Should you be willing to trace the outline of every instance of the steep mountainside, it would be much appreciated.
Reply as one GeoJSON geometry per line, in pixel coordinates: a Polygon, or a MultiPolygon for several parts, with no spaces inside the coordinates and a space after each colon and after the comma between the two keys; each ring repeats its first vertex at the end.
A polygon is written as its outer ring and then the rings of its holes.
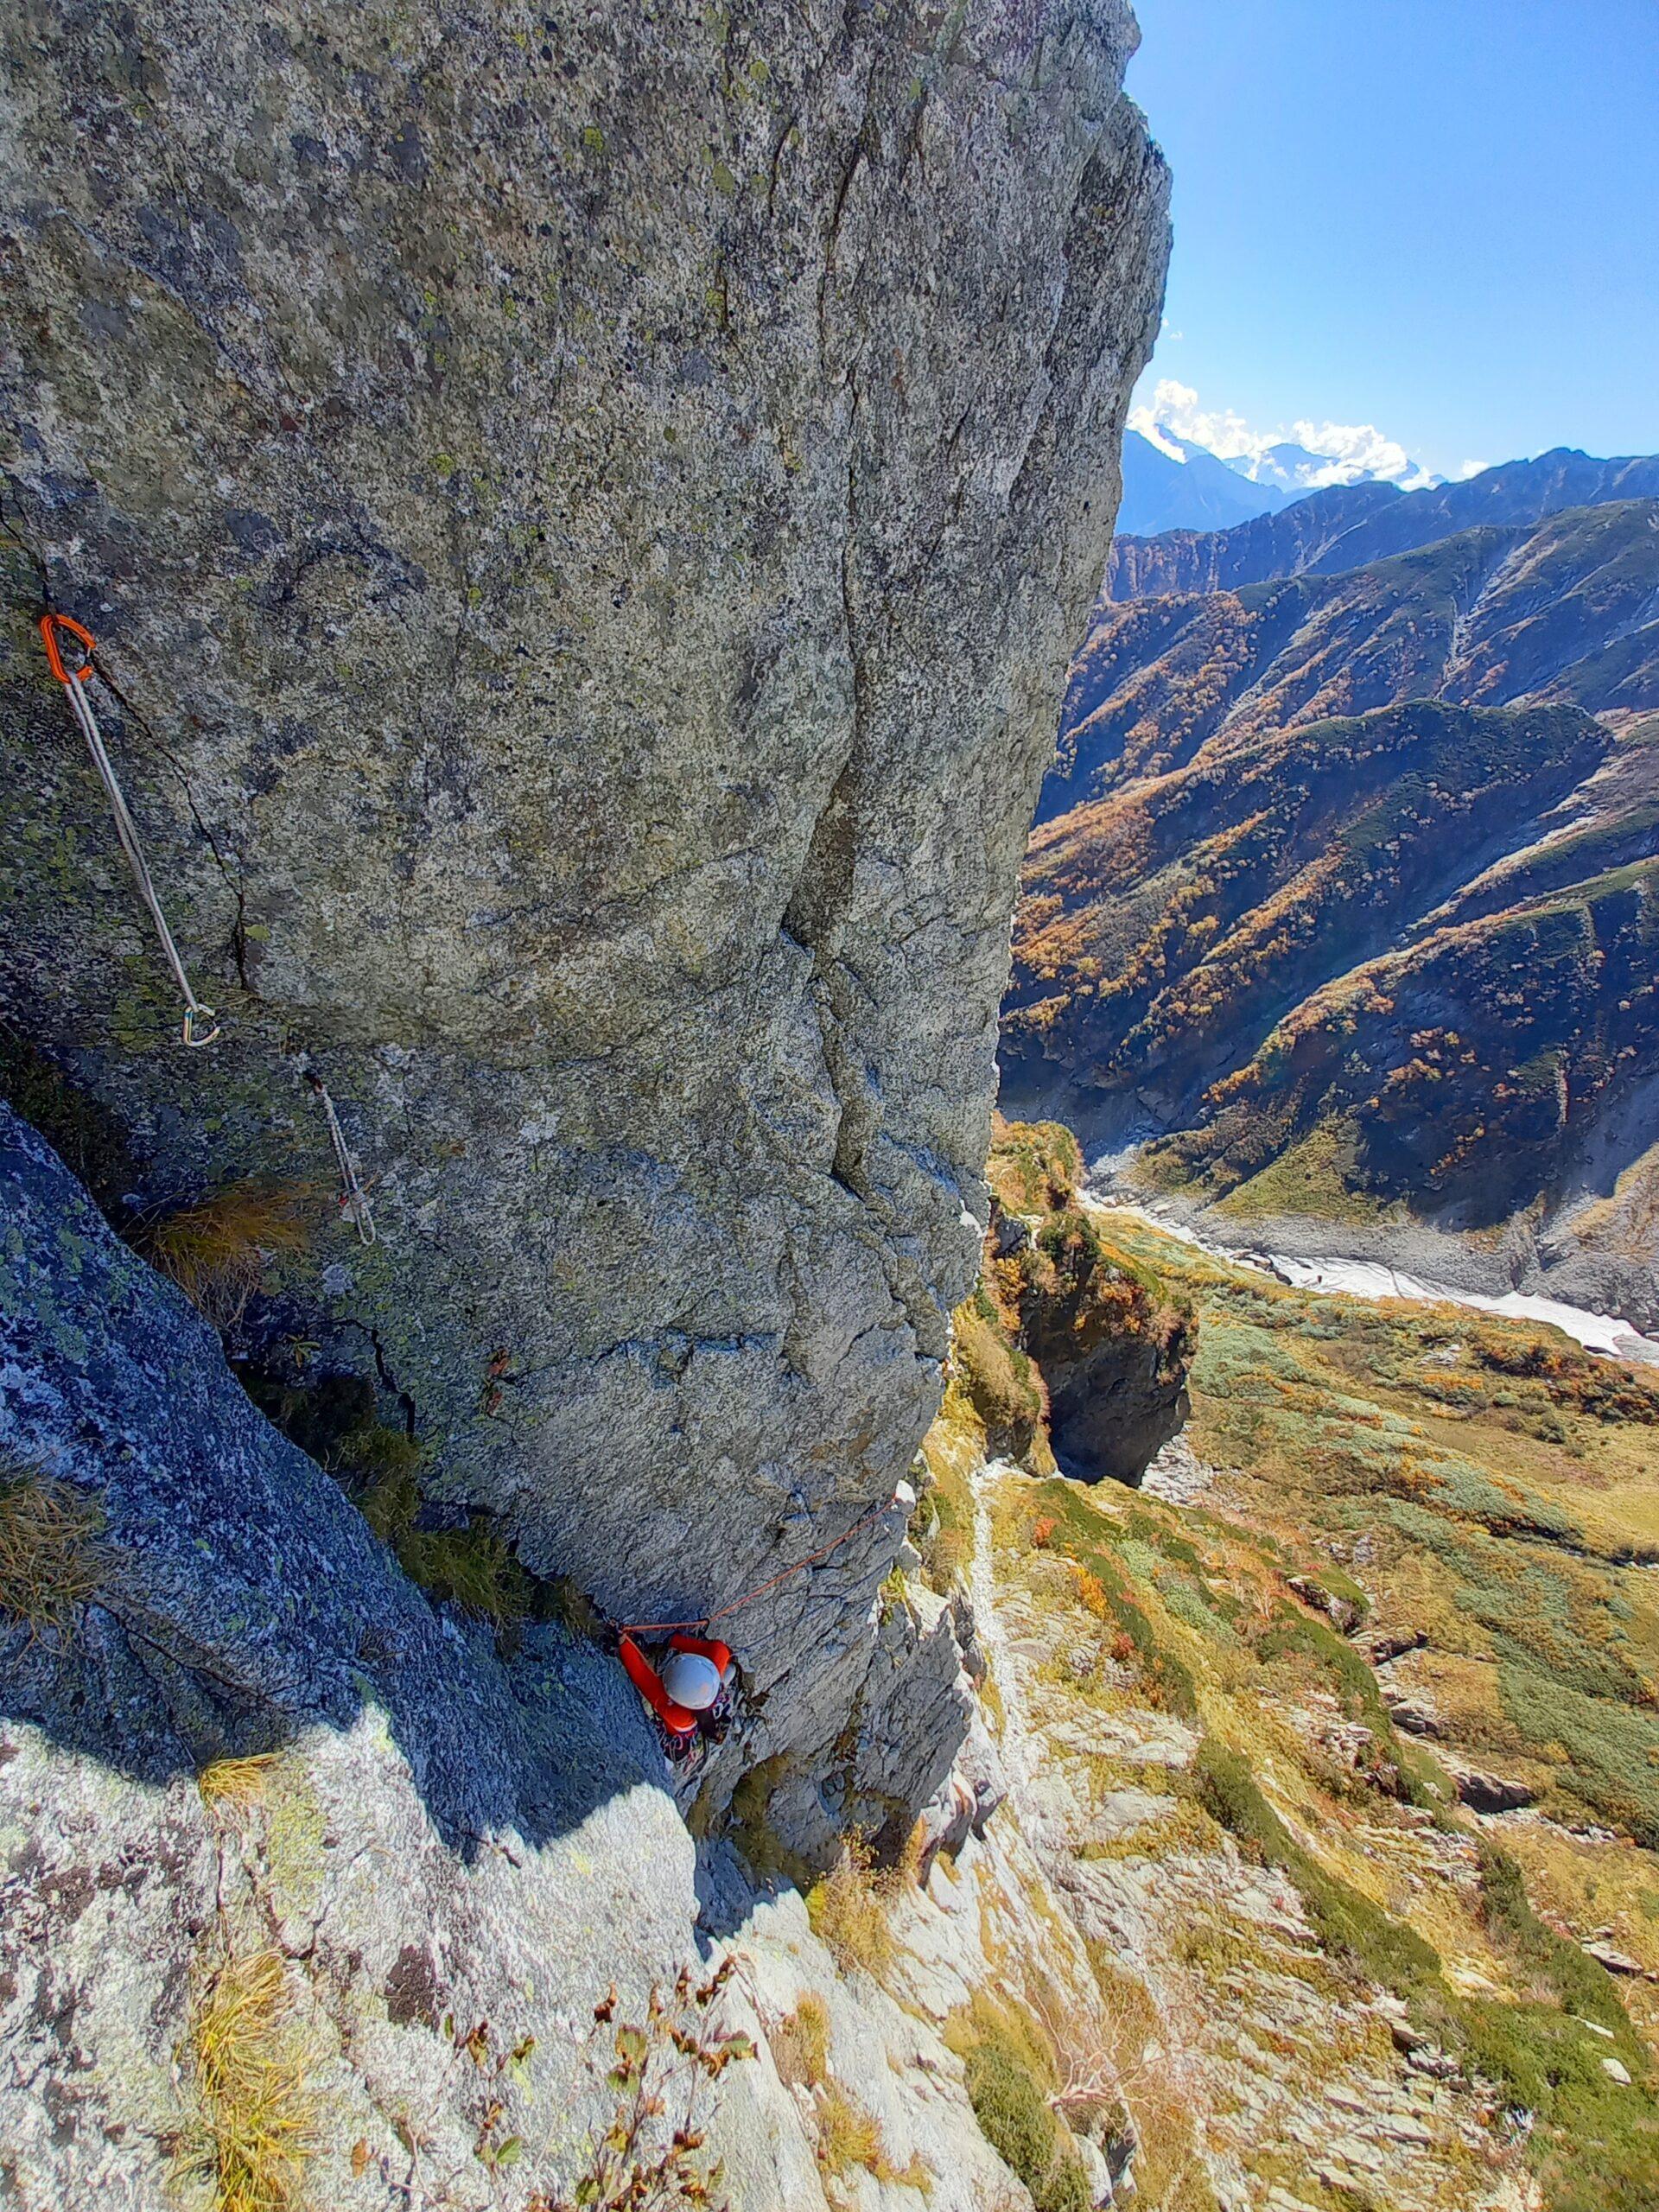
{"type": "Polygon", "coordinates": [[[1135,1171],[1295,1249],[1332,1250],[1313,1223],[1339,1221],[1344,1246],[1436,1276],[1446,1264],[1423,1225],[1477,1240],[1451,1254],[1454,1279],[1494,1291],[1560,1269],[1554,1294],[1649,1325],[1659,1317],[1659,1164],[1650,1121],[1659,1065],[1655,947],[1659,935],[1659,501],[1646,498],[1567,510],[1538,524],[1480,527],[1348,572],[1103,606],[1074,665],[1056,764],[1045,785],[1025,874],[1002,1041],[1006,1096],[1023,1107],[1074,1112],[1105,1137],[1153,1135],[1135,1171]]]}
{"type": "MultiPolygon", "coordinates": [[[[1654,1534],[1641,1453],[1654,1392],[1518,1328],[1310,1298],[1089,1209],[1100,1277],[1141,1294],[1117,1309],[1128,1338],[1154,1305],[1185,1315],[1197,1444],[1166,1453],[1139,1497],[987,1464],[985,1429],[958,1367],[922,1451],[913,1537],[881,1592],[881,1650],[896,1664],[907,1628],[950,1622],[979,1698],[967,1756],[887,1872],[851,1852],[816,1883],[791,1852],[781,1770],[762,1767],[695,1848],[627,1683],[574,1606],[494,1637],[467,1605],[429,1605],[328,1477],[251,1408],[200,1316],[113,1236],[45,1146],[0,1109],[0,1760],[7,1825],[0,1885],[0,2036],[10,2088],[0,2189],[20,2206],[534,2212],[677,2202],[751,2212],[1647,2212],[1655,1948],[1643,1682],[1656,1628],[1626,1542],[1654,1534]]],[[[1065,1132],[1009,1130],[994,1164],[1010,1225],[1072,1212],[1065,1132]]]]}
{"type": "MultiPolygon", "coordinates": [[[[959,1367],[929,1443],[919,1542],[935,1580],[968,1580],[1009,1799],[990,1831],[1012,1821],[1033,1847],[1066,1929],[1084,1936],[1111,2025],[1043,2008],[1034,2043],[1067,2084],[1110,2086],[1134,2132],[1136,2202],[1151,2212],[1427,2212],[1503,2205],[1579,2212],[1648,2212],[1656,2153],[1659,1893],[1650,1679],[1659,1635],[1645,1558],[1656,1539],[1653,1383],[1538,1329],[1437,1309],[1307,1295],[1084,1201],[1100,1254],[1190,1316],[1192,1420],[1136,1493],[1074,1485],[985,1458],[976,1402],[959,1367]]],[[[1014,1126],[999,1141],[998,1185],[1036,1239],[1069,1196],[1046,1168],[1065,1155],[1065,1131],[1014,1126]]]]}
{"type": "Polygon", "coordinates": [[[1575,709],[1468,709],[1424,702],[1294,728],[1236,758],[1221,747],[1051,823],[1033,839],[1016,928],[1015,975],[1004,1018],[1004,1071],[1014,1091],[1048,1096],[1069,1085],[1171,1132],[1144,1154],[1144,1171],[1241,1216],[1325,1212],[1353,1224],[1403,1213],[1486,1230],[1541,1202],[1540,1241],[1561,1208],[1582,1221],[1572,1237],[1599,1251],[1603,1294],[1643,1324],[1659,1311],[1647,1122],[1659,1055],[1659,726],[1639,723],[1618,739],[1575,709]]]}
{"type": "Polygon", "coordinates": [[[1592,712],[1629,713],[1659,708],[1659,499],[1570,510],[1538,524],[1481,528],[1336,576],[1307,576],[1211,594],[1103,605],[1071,669],[1056,760],[1038,804],[1040,823],[1135,778],[1186,764],[1205,747],[1236,754],[1298,721],[1425,697],[1486,707],[1529,701],[1571,701],[1592,712]]]}
{"type": "Polygon", "coordinates": [[[1115,542],[1103,595],[1116,601],[1178,593],[1224,590],[1303,573],[1332,574],[1429,543],[1471,527],[1535,522],[1564,508],[1659,495],[1659,457],[1630,457],[1605,461],[1562,448],[1484,471],[1465,481],[1406,493],[1389,485],[1370,482],[1313,493],[1279,514],[1260,517],[1230,529],[1173,529],[1152,543],[1122,532],[1115,542]]]}
{"type": "Polygon", "coordinates": [[[498,8],[276,5],[250,17],[188,0],[106,10],[48,3],[5,20],[4,216],[3,990],[10,1029],[126,1147],[128,1213],[214,1221],[250,1190],[271,1219],[260,1289],[223,1302],[244,1364],[280,1412],[345,1370],[420,1459],[422,1484],[359,1484],[410,1557],[442,1555],[463,1527],[630,1619],[700,1618],[856,1530],[857,1541],[743,1622],[747,1713],[704,1777],[713,1807],[760,1761],[786,1760],[794,1842],[822,1860],[844,1821],[896,1825],[951,1754],[953,1659],[900,1620],[880,1647],[875,1596],[900,1537],[894,1492],[938,1401],[947,1318],[974,1276],[1008,906],[1065,661],[1107,555],[1125,406],[1155,325],[1166,243],[1165,169],[1120,86],[1135,28],[1119,0],[967,6],[594,7],[556,18],[498,8]],[[211,1047],[181,1051],[175,999],[34,622],[48,602],[98,632],[101,715],[190,976],[223,1025],[211,1047]],[[322,1093],[369,1189],[378,1242],[321,1219],[338,1170],[322,1093]]]}
{"type": "Polygon", "coordinates": [[[1573,709],[1459,709],[1425,702],[1350,720],[1305,723],[1240,758],[1216,745],[1187,766],[1143,780],[1046,826],[1034,839],[1018,923],[1020,956],[1007,1033],[1016,1044],[1029,1038],[1077,1072],[1166,1096],[1172,1111],[1190,1108],[1236,1038],[1262,1036],[1281,1008],[1393,943],[1467,885],[1472,864],[1535,839],[1611,750],[1599,724],[1573,709]]]}
{"type": "MultiPolygon", "coordinates": [[[[0,1106],[0,2050],[5,2080],[0,2200],[25,2212],[666,2212],[671,2205],[762,2212],[1033,2212],[1021,2176],[1058,2172],[1044,2212],[1110,2202],[1111,2171],[1086,2128],[1128,2153],[1119,2106],[1098,2095],[1064,2128],[1023,2073],[1023,2130],[1007,2127],[1006,2029],[1031,1994],[1097,2048],[1112,2027],[1086,1952],[1010,1821],[986,1829],[1001,1790],[983,1723],[953,1784],[911,1836],[902,1867],[879,1877],[850,1854],[804,1897],[781,1876],[810,1881],[778,1832],[779,1768],[759,1772],[726,1833],[693,1843],[637,1697],[579,1605],[493,1633],[473,1603],[430,1604],[328,1475],[262,1420],[186,1299],[118,1243],[48,1147],[0,1106]]],[[[976,1656],[968,1601],[893,1573],[882,1596],[878,1647],[891,1675],[917,1629],[976,1656]]]]}

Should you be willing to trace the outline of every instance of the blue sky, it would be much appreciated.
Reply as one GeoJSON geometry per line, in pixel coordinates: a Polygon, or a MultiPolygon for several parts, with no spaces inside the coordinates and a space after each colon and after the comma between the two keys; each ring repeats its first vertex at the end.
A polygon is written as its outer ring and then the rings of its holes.
{"type": "Polygon", "coordinates": [[[1176,423],[1232,413],[1235,443],[1305,422],[1376,431],[1427,467],[1450,474],[1565,443],[1602,454],[1659,451],[1659,0],[1138,0],[1143,43],[1127,79],[1174,170],[1174,241],[1163,335],[1141,397],[1161,378],[1197,397],[1164,401],[1161,418],[1176,423]]]}

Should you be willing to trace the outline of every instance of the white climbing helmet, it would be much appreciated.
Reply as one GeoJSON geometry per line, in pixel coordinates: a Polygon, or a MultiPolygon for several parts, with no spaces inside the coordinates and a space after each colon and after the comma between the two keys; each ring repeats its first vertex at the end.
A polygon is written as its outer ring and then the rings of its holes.
{"type": "Polygon", "coordinates": [[[722,1687],[720,1671],[710,1659],[695,1652],[672,1651],[661,1671],[662,1686],[674,1701],[690,1711],[702,1711],[713,1706],[722,1687]]]}

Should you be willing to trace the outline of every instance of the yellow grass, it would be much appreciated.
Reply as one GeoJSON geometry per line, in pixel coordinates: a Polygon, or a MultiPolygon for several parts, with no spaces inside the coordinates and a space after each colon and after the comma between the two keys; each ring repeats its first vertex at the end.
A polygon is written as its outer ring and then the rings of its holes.
{"type": "Polygon", "coordinates": [[[819,2088],[817,2099],[819,2161],[830,2176],[838,2177],[855,2168],[863,2168],[880,2184],[908,2187],[925,2196],[931,2194],[933,2175],[924,2160],[915,2154],[902,2171],[893,2164],[880,2122],[839,2083],[830,2081],[819,2088]]]}
{"type": "Polygon", "coordinates": [[[198,1790],[205,1804],[240,1811],[264,1800],[280,1757],[275,1752],[240,1757],[228,1757],[213,1762],[197,1775],[198,1790]]]}
{"type": "Polygon", "coordinates": [[[107,1548],[99,1541],[105,1518],[97,1500],[78,1486],[48,1476],[16,1459],[0,1461],[0,1610],[26,1621],[32,1633],[48,1627],[63,1632],[109,1579],[112,1560],[107,1548]]]}
{"type": "Polygon", "coordinates": [[[303,1213],[317,1194],[309,1185],[274,1185],[244,1181],[200,1199],[148,1217],[140,1226],[134,1241],[151,1264],[175,1281],[207,1319],[220,1328],[232,1326],[260,1286],[267,1262],[278,1255],[303,1250],[310,1240],[303,1213]]]}
{"type": "Polygon", "coordinates": [[[202,2163],[213,2174],[214,2212],[290,2212],[299,2205],[305,2167],[316,2145],[319,2113],[310,2079],[312,2052],[298,2021],[284,1962],[276,1951],[268,1949],[226,1963],[202,1993],[192,2024],[192,2044],[207,2145],[202,2163]]]}
{"type": "Polygon", "coordinates": [[[831,1872],[814,1885],[806,1900],[813,1931],[823,1942],[843,1970],[861,1967],[876,1976],[891,1961],[894,1947],[887,1916],[887,1883],[873,1870],[868,1847],[856,1838],[849,1840],[831,1872]]]}
{"type": "Polygon", "coordinates": [[[774,2062],[780,2077],[787,2083],[817,2088],[829,2079],[830,2017],[824,2000],[816,1992],[804,1991],[795,2008],[770,2037],[774,2062]]]}

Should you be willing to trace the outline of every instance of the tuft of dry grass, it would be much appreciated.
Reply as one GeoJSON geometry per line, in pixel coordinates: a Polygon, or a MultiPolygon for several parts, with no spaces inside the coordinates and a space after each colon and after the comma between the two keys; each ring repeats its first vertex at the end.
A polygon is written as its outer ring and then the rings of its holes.
{"type": "Polygon", "coordinates": [[[874,1869],[869,1846],[860,1837],[849,1838],[833,1870],[813,1886],[807,1897],[808,1914],[814,1933],[823,1942],[843,1971],[861,1967],[877,1978],[893,1959],[894,1946],[886,1912],[890,1882],[874,1869]]]}
{"type": "Polygon", "coordinates": [[[76,1485],[48,1476],[22,1460],[0,1459],[0,1610],[27,1622],[32,1635],[48,1628],[67,1632],[80,1609],[108,1582],[113,1564],[109,1548],[99,1541],[105,1518],[98,1500],[76,1485]]]}
{"type": "Polygon", "coordinates": [[[802,1993],[796,2007],[769,2038],[779,2075],[787,2084],[818,2088],[829,2079],[830,2022],[828,2009],[822,1997],[810,1989],[802,1993]]]}
{"type": "Polygon", "coordinates": [[[838,2083],[830,2080],[818,2089],[816,2099],[819,2162],[830,2176],[838,2178],[857,2167],[865,2170],[880,2184],[908,2187],[926,2196],[931,2194],[934,2175],[919,2155],[913,2155],[904,2170],[894,2166],[880,2123],[860,2101],[838,2083]]]}
{"type": "Polygon", "coordinates": [[[304,1250],[311,1240],[304,1214],[318,1196],[315,1185],[243,1182],[141,1220],[133,1235],[135,1246],[156,1270],[168,1275],[213,1325],[223,1330],[234,1325],[261,1284],[266,1265],[277,1255],[304,1250]]]}
{"type": "Polygon", "coordinates": [[[191,2024],[191,2041],[206,2143],[200,2163],[213,2177],[214,2212],[294,2212],[300,2203],[305,2167],[318,2145],[319,2107],[310,2080],[315,2054],[298,2019],[284,1961],[270,1948],[227,1961],[201,1991],[191,2024]]]}
{"type": "Polygon", "coordinates": [[[232,1811],[243,1811],[265,1799],[281,1755],[270,1752],[247,1756],[224,1758],[213,1762],[199,1772],[196,1782],[202,1802],[209,1807],[222,1806],[232,1811]]]}

